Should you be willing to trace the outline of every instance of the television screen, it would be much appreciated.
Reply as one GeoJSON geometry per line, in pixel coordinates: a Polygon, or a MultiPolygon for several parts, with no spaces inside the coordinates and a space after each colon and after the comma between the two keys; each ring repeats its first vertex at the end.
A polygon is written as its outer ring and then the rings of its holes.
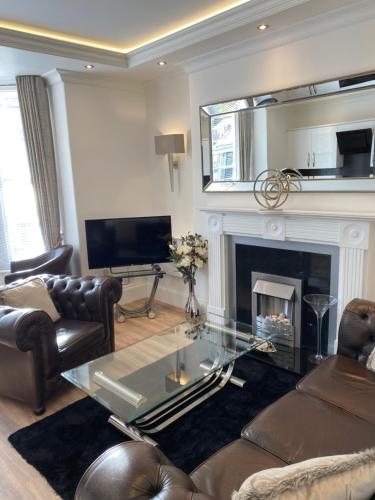
{"type": "Polygon", "coordinates": [[[89,268],[105,268],[166,262],[169,260],[169,250],[168,243],[172,240],[171,229],[171,216],[154,216],[149,217],[106,219],[85,220],[87,249],[89,268]]]}

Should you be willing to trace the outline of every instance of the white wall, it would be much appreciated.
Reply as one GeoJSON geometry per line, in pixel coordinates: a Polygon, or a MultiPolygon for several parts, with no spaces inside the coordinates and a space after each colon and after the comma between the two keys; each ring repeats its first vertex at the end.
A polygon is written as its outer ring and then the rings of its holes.
{"type": "MultiPolygon", "coordinates": [[[[170,214],[172,218],[172,226],[173,236],[177,238],[191,230],[193,226],[193,214],[192,205],[193,201],[190,120],[189,81],[185,74],[178,75],[149,82],[146,86],[147,134],[148,140],[148,161],[151,183],[154,194],[154,210],[159,214],[170,214]],[[180,165],[175,177],[175,191],[171,193],[169,177],[168,161],[166,156],[159,156],[155,154],[154,136],[172,133],[184,133],[186,154],[179,155],[180,165]]],[[[186,287],[172,264],[162,265],[168,274],[160,281],[157,297],[171,304],[182,307],[186,301],[186,287]]]]}
{"type": "MultiPolygon", "coordinates": [[[[193,184],[195,219],[195,226],[198,230],[206,232],[205,218],[198,209],[204,207],[257,207],[254,197],[249,193],[202,193],[201,186],[199,132],[199,106],[209,103],[243,96],[263,93],[268,90],[286,88],[347,75],[374,70],[373,48],[375,44],[375,20],[370,20],[365,22],[258,53],[190,74],[190,97],[192,120],[193,184]]],[[[291,195],[287,204],[287,209],[298,209],[324,211],[341,211],[374,212],[375,195],[371,193],[297,193],[291,195]]],[[[207,281],[203,278],[199,284],[198,294],[201,298],[205,297],[207,281]]]]}
{"type": "MultiPolygon", "coordinates": [[[[63,222],[66,243],[71,243],[78,249],[79,261],[75,268],[83,274],[102,274],[101,270],[89,271],[87,261],[84,220],[92,218],[101,218],[143,216],[153,215],[155,208],[147,151],[145,94],[142,85],[135,88],[128,88],[120,82],[88,80],[77,81],[63,75],[64,82],[58,82],[51,86],[52,107],[54,116],[56,145],[63,211],[63,222]]],[[[146,280],[131,280],[126,287],[125,302],[146,296],[146,280]]]]}

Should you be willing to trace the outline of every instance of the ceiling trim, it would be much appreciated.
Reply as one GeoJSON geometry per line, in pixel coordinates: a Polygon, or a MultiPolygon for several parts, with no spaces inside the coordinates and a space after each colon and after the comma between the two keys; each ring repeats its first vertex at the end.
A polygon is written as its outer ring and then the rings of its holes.
{"type": "Polygon", "coordinates": [[[144,85],[138,81],[129,80],[97,74],[72,71],[57,68],[42,75],[47,81],[49,86],[53,86],[62,83],[66,83],[92,86],[108,88],[115,90],[128,91],[139,94],[144,93],[144,85]]]}
{"type": "Polygon", "coordinates": [[[257,53],[266,50],[281,46],[324,33],[335,30],[354,24],[369,20],[375,17],[375,4],[373,0],[356,0],[353,4],[330,11],[298,22],[293,25],[266,33],[261,37],[255,35],[239,42],[213,51],[207,52],[199,56],[185,60],[179,63],[187,73],[192,73],[257,53]]]}
{"type": "Polygon", "coordinates": [[[156,59],[165,56],[170,53],[198,43],[213,37],[256,21],[299,5],[309,2],[311,0],[253,0],[217,15],[153,42],[139,48],[132,50],[127,53],[129,67],[133,67],[156,59]]]}
{"type": "Polygon", "coordinates": [[[128,67],[126,54],[88,46],[76,43],[58,40],[46,37],[0,27],[0,45],[24,50],[76,59],[88,62],[93,62],[115,66],[124,68],[128,67]]]}

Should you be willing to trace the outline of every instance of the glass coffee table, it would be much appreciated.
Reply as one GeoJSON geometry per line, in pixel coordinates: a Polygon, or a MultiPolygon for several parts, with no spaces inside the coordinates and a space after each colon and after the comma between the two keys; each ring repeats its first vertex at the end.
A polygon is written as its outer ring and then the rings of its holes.
{"type": "Polygon", "coordinates": [[[246,382],[232,375],[235,359],[264,344],[271,338],[265,335],[261,337],[252,335],[250,326],[224,319],[210,316],[210,319],[194,326],[187,323],[182,323],[145,340],[62,373],[63,377],[97,401],[112,412],[108,422],[133,439],[145,441],[157,446],[157,443],[148,435],[160,431],[217,392],[229,382],[242,387],[246,382]]]}

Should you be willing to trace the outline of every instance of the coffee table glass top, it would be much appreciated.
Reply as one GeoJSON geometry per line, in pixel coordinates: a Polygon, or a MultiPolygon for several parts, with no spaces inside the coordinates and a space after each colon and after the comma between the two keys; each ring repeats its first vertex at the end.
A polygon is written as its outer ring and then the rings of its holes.
{"type": "Polygon", "coordinates": [[[250,326],[230,320],[210,316],[210,320],[194,326],[187,323],[182,323],[135,344],[82,365],[63,373],[63,377],[92,397],[127,423],[131,423],[170,400],[224,367],[242,355],[264,344],[270,338],[252,335],[250,326]]]}

